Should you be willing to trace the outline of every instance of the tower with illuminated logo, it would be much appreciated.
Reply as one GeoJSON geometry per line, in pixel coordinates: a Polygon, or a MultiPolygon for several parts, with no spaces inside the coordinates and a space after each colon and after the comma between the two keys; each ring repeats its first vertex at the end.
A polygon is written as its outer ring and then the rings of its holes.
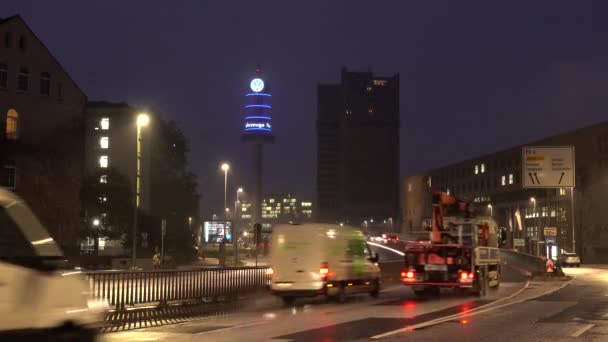
{"type": "Polygon", "coordinates": [[[261,217],[261,206],[263,193],[263,145],[274,142],[275,138],[272,129],[272,110],[271,101],[272,97],[268,81],[263,78],[261,68],[257,66],[255,74],[249,84],[242,113],[243,116],[242,141],[253,146],[253,152],[254,191],[252,207],[253,211],[253,223],[260,223],[261,217]]]}

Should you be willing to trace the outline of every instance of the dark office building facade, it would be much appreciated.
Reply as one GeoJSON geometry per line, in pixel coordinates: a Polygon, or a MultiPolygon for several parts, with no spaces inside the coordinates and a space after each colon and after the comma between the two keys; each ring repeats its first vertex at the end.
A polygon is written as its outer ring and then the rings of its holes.
{"type": "Polygon", "coordinates": [[[604,208],[608,200],[608,121],[595,125],[556,135],[505,150],[438,168],[405,178],[403,183],[402,228],[404,232],[418,232],[430,224],[431,210],[431,193],[438,190],[449,191],[452,195],[472,202],[477,211],[494,218],[505,233],[504,247],[514,247],[526,253],[545,255],[547,251],[543,227],[557,227],[557,249],[569,252],[574,249],[586,263],[608,263],[608,211],[604,208]],[[573,146],[575,151],[575,187],[573,192],[568,188],[531,189],[523,187],[522,172],[522,150],[524,146],[573,146]]]}
{"type": "Polygon", "coordinates": [[[317,220],[325,222],[346,222],[356,225],[362,224],[367,220],[386,220],[389,227],[395,225],[399,214],[399,75],[388,77],[376,77],[370,72],[353,72],[343,69],[341,75],[341,84],[318,85],[317,141],[317,220]]]}

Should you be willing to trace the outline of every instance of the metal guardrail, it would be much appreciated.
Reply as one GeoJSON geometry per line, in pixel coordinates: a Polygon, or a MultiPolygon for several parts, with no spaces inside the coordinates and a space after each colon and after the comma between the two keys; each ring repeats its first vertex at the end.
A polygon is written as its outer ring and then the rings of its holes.
{"type": "Polygon", "coordinates": [[[234,298],[264,289],[267,285],[266,267],[231,267],[233,268],[180,270],[136,271],[98,271],[85,273],[88,279],[92,295],[95,299],[105,299],[115,311],[123,311],[130,307],[135,308],[155,305],[161,307],[172,302],[180,302],[184,303],[192,301],[205,302],[215,301],[219,298],[225,299],[234,298]]]}
{"type": "Polygon", "coordinates": [[[505,249],[500,249],[500,257],[503,263],[510,264],[526,271],[531,274],[540,273],[544,273],[545,262],[542,258],[535,256],[518,252],[516,251],[505,249]]]}

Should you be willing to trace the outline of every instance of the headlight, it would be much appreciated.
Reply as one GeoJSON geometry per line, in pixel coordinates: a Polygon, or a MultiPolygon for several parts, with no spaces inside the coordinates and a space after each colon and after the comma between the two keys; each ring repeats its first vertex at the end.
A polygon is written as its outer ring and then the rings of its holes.
{"type": "Polygon", "coordinates": [[[110,310],[109,309],[110,307],[108,301],[105,299],[91,299],[87,300],[87,306],[90,311],[96,313],[105,313],[110,310]]]}

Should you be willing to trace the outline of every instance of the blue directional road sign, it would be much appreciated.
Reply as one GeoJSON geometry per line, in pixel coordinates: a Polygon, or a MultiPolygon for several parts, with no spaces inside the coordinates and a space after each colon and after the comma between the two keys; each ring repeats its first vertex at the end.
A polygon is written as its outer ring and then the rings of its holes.
{"type": "Polygon", "coordinates": [[[548,246],[552,246],[556,245],[556,236],[546,236],[545,239],[545,241],[548,246]]]}

